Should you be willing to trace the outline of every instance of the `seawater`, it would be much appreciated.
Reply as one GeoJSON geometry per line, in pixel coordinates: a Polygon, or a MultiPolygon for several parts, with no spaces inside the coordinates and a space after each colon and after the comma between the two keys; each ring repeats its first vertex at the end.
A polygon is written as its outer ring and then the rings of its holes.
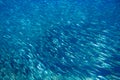
{"type": "Polygon", "coordinates": [[[0,80],[120,80],[120,23],[120,0],[0,0],[0,80]]]}

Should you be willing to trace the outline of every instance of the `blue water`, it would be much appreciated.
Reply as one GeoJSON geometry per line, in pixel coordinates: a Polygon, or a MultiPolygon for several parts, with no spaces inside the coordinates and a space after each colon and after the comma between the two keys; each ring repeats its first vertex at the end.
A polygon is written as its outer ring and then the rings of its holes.
{"type": "Polygon", "coordinates": [[[0,80],[120,80],[120,23],[120,0],[0,0],[0,80]]]}

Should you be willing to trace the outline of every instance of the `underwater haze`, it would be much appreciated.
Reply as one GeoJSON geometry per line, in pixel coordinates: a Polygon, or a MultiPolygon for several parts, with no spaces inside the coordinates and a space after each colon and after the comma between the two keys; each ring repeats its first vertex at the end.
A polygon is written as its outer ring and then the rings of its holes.
{"type": "Polygon", "coordinates": [[[0,0],[0,80],[120,80],[120,0],[0,0]]]}

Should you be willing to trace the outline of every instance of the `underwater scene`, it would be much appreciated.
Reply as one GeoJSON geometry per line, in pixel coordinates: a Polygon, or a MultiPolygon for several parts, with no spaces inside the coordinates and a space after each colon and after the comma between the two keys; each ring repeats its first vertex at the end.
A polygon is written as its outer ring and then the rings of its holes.
{"type": "Polygon", "coordinates": [[[120,80],[120,0],[0,0],[0,80],[120,80]]]}

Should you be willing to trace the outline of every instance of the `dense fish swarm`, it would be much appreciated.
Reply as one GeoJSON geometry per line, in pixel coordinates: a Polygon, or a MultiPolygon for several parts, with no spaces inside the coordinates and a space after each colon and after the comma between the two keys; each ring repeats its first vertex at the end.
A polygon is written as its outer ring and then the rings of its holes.
{"type": "Polygon", "coordinates": [[[0,80],[119,80],[120,74],[120,4],[119,0],[0,0],[0,80]]]}

